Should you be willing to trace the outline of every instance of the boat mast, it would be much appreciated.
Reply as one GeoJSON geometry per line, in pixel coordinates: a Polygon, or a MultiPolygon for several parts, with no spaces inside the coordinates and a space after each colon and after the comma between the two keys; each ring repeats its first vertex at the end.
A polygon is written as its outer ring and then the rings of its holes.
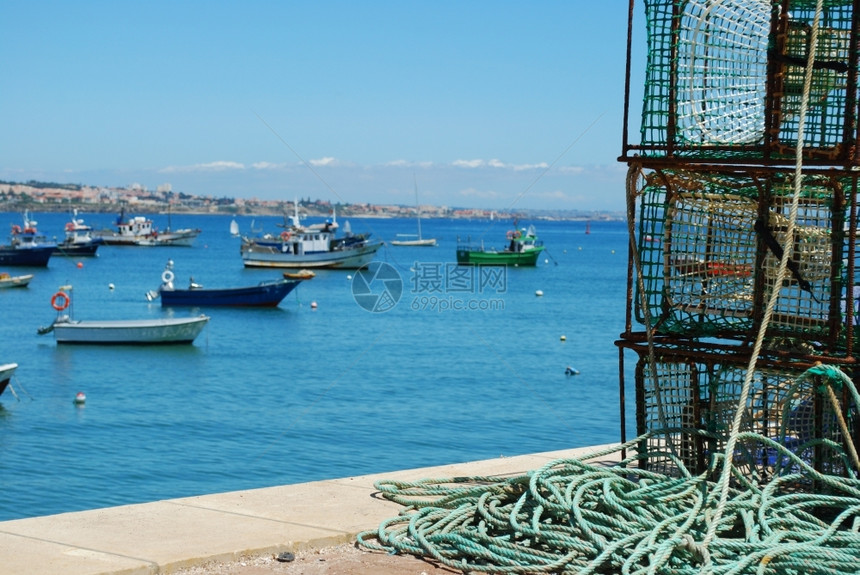
{"type": "Polygon", "coordinates": [[[422,238],[421,226],[421,222],[420,205],[418,200],[417,183],[417,178],[413,172],[414,183],[414,187],[416,200],[416,210],[417,224],[418,240],[420,241],[422,238]]]}

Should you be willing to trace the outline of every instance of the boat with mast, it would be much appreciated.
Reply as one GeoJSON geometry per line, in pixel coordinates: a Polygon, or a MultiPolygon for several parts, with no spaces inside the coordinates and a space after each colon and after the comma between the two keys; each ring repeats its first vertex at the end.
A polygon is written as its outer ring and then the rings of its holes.
{"type": "Polygon", "coordinates": [[[437,240],[434,238],[423,238],[421,228],[421,207],[418,201],[417,180],[415,187],[416,207],[417,229],[417,235],[409,234],[397,234],[397,238],[404,238],[390,241],[392,246],[427,247],[432,247],[437,245],[437,240]]]}
{"type": "Polygon", "coordinates": [[[55,255],[71,257],[85,256],[96,257],[98,247],[104,243],[103,238],[92,236],[93,228],[84,223],[83,219],[79,218],[77,210],[73,210],[70,220],[65,226],[64,230],[65,234],[64,240],[58,244],[55,255]]]}
{"type": "Polygon", "coordinates": [[[154,228],[152,220],[142,216],[126,217],[123,207],[115,223],[116,231],[106,230],[97,235],[108,245],[131,246],[170,246],[191,247],[197,236],[201,233],[200,229],[191,228],[172,230],[170,224],[171,214],[168,210],[168,227],[164,232],[154,228]]]}
{"type": "Polygon", "coordinates": [[[13,225],[11,230],[10,243],[6,245],[0,245],[0,264],[8,266],[35,267],[47,267],[50,258],[57,248],[57,244],[46,240],[43,236],[39,236],[36,228],[37,222],[30,218],[29,212],[25,211],[24,216],[24,227],[13,225]]]}
{"type": "Polygon", "coordinates": [[[278,236],[267,235],[254,239],[243,237],[240,251],[244,267],[269,268],[325,268],[358,269],[370,262],[383,243],[379,241],[370,241],[370,234],[353,234],[349,227],[349,221],[344,224],[344,234],[339,237],[335,236],[338,225],[334,211],[331,217],[322,223],[307,225],[301,223],[296,201],[294,215],[289,217],[290,223],[284,225],[284,230],[278,236]]]}
{"type": "Polygon", "coordinates": [[[539,255],[545,248],[542,241],[538,240],[533,224],[527,228],[518,228],[515,220],[513,230],[509,230],[506,234],[507,244],[505,248],[500,250],[495,248],[485,248],[482,241],[479,246],[473,246],[468,243],[458,243],[456,255],[457,264],[494,265],[535,266],[539,255]]]}

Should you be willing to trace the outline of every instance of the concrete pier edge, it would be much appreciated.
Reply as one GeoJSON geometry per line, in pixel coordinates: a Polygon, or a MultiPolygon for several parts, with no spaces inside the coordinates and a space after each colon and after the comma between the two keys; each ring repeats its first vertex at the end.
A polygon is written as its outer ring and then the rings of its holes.
{"type": "MultiPolygon", "coordinates": [[[[183,498],[0,522],[0,573],[40,575],[147,575],[172,572],[214,561],[232,561],[244,556],[316,549],[353,541],[357,533],[377,527],[380,522],[399,513],[403,507],[381,498],[373,485],[380,479],[415,480],[429,478],[476,476],[512,476],[538,469],[556,459],[572,458],[603,451],[611,445],[589,447],[390,472],[368,475],[183,498]]],[[[618,453],[601,460],[610,463],[618,460],[618,453]]]]}

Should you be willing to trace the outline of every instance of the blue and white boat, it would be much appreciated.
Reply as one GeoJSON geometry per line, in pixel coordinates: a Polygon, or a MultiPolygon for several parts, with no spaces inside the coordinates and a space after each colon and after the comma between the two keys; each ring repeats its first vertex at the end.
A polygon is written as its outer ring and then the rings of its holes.
{"type": "Polygon", "coordinates": [[[162,306],[209,307],[276,307],[291,292],[300,284],[301,280],[280,279],[261,282],[256,285],[244,287],[208,289],[194,282],[194,278],[190,279],[188,289],[176,289],[173,282],[174,277],[172,260],[167,266],[162,274],[162,284],[157,292],[148,292],[147,297],[150,301],[160,296],[162,306]]]}
{"type": "Polygon", "coordinates": [[[65,227],[65,237],[63,241],[58,244],[56,255],[71,257],[87,256],[92,257],[97,255],[98,247],[104,243],[103,238],[92,236],[93,228],[77,217],[77,212],[75,209],[70,220],[65,227]]]}
{"type": "Polygon", "coordinates": [[[6,245],[0,245],[0,264],[8,266],[33,267],[46,267],[57,246],[56,242],[49,242],[43,237],[37,235],[36,222],[30,219],[29,214],[25,211],[24,218],[24,227],[12,225],[10,244],[6,245]]]}
{"type": "Polygon", "coordinates": [[[290,217],[291,223],[277,236],[268,235],[255,239],[243,238],[240,253],[245,267],[292,268],[325,268],[358,269],[370,262],[384,242],[370,241],[370,234],[353,235],[346,223],[343,236],[336,238],[337,222],[335,216],[322,223],[306,226],[301,224],[296,203],[295,214],[290,217]]]}

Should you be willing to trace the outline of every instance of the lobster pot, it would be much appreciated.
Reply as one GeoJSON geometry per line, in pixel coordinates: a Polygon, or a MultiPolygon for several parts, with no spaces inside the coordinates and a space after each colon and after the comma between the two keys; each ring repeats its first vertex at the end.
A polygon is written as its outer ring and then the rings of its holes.
{"type": "MultiPolygon", "coordinates": [[[[761,267],[764,283],[764,301],[768,300],[775,289],[780,291],[773,310],[774,327],[787,334],[824,337],[828,335],[831,291],[835,281],[837,287],[841,282],[838,277],[833,277],[838,268],[833,268],[834,258],[837,263],[841,262],[844,235],[834,233],[833,210],[834,195],[829,187],[812,181],[806,186],[798,208],[792,251],[790,255],[791,267],[787,270],[782,282],[778,284],[779,250],[772,246],[774,239],[780,247],[784,246],[788,227],[791,193],[790,182],[782,181],[775,186],[769,210],[764,252],[764,261],[761,267]]],[[[842,322],[836,322],[836,330],[840,329],[842,322]]],[[[840,212],[839,222],[844,221],[840,212]]]]}
{"type": "MultiPolygon", "coordinates": [[[[651,364],[648,354],[641,352],[636,371],[637,426],[639,435],[650,434],[638,447],[643,463],[648,469],[672,475],[680,473],[679,464],[692,473],[700,473],[707,469],[713,454],[724,453],[741,397],[747,366],[740,356],[686,354],[676,349],[651,364]]],[[[842,475],[853,469],[845,457],[844,440],[840,417],[855,441],[859,437],[857,409],[840,380],[825,376],[798,378],[805,371],[789,363],[771,365],[754,371],[745,407],[741,413],[739,433],[733,454],[733,466],[746,477],[763,479],[777,474],[796,472],[801,461],[823,472],[842,475]],[[835,390],[832,400],[827,388],[835,390]],[[757,436],[762,436],[773,442],[763,441],[757,436]]]]}
{"type": "MultiPolygon", "coordinates": [[[[793,160],[799,137],[799,113],[816,4],[809,0],[645,0],[648,52],[639,145],[625,145],[625,151],[644,158],[669,158],[720,163],[738,161],[772,164],[793,160]]],[[[804,130],[804,152],[806,163],[853,165],[857,161],[852,152],[856,138],[856,75],[849,73],[857,67],[856,31],[852,28],[853,2],[842,0],[826,0],[820,17],[814,67],[804,130]]]]}
{"type": "Polygon", "coordinates": [[[676,476],[681,473],[680,466],[693,473],[705,468],[706,437],[698,432],[702,427],[702,409],[703,405],[700,384],[703,377],[701,366],[692,361],[676,360],[672,361],[662,360],[652,366],[645,357],[640,359],[636,367],[636,402],[637,436],[653,433],[636,447],[640,455],[640,465],[658,473],[676,476]]]}
{"type": "Polygon", "coordinates": [[[854,285],[842,263],[846,235],[844,231],[846,204],[842,182],[833,178],[811,175],[804,177],[788,267],[780,282],[779,271],[791,205],[791,179],[781,174],[734,171],[713,171],[701,172],[661,169],[639,177],[639,190],[629,190],[639,201],[637,250],[642,282],[636,281],[635,320],[661,333],[692,337],[718,337],[750,341],[758,328],[772,292],[779,292],[768,327],[770,335],[817,339],[832,350],[845,345],[845,314],[843,285],[854,285]]]}

